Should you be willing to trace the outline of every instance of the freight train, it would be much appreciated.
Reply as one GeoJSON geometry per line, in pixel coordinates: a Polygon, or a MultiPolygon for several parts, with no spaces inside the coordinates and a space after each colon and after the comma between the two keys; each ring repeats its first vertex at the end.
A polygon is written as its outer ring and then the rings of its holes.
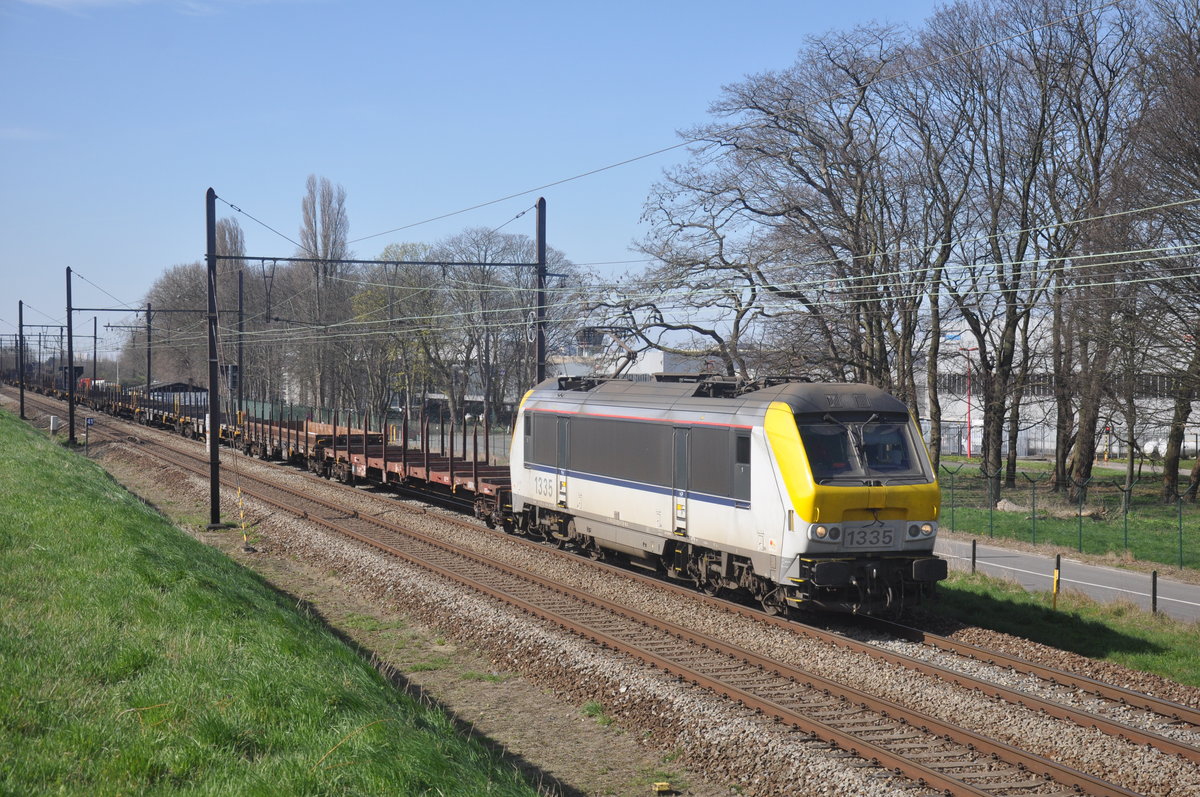
{"type": "MultiPolygon", "coordinates": [[[[708,592],[747,595],[773,615],[808,609],[891,615],[928,596],[947,575],[946,561],[932,554],[938,526],[939,487],[919,430],[903,403],[875,387],[781,378],[750,382],[721,376],[659,376],[652,381],[601,377],[557,377],[542,382],[525,395],[516,413],[508,467],[496,465],[469,448],[464,428],[456,457],[454,430],[434,454],[427,423],[422,423],[413,447],[406,417],[398,435],[363,421],[300,409],[260,404],[221,427],[222,440],[246,453],[296,463],[319,475],[349,483],[374,483],[460,504],[493,527],[549,541],[598,558],[620,559],[708,592]]],[[[135,395],[110,387],[83,392],[77,399],[109,412],[195,437],[205,435],[206,396],[135,395]]]]}

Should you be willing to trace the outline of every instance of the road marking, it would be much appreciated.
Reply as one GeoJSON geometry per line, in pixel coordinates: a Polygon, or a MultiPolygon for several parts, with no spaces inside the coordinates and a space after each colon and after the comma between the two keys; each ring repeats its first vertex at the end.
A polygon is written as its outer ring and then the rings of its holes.
{"type": "MultiPolygon", "coordinates": [[[[1106,585],[1066,578],[1060,580],[1065,583],[1086,586],[1142,597],[1148,600],[1152,597],[1149,592],[1142,592],[1106,585]]],[[[1053,577],[1047,574],[1015,567],[993,563],[976,557],[977,566],[985,566],[996,569],[1016,572],[1050,581],[1053,577]]],[[[1160,604],[1167,601],[1187,606],[1200,607],[1200,602],[1191,601],[1165,596],[1160,592],[1157,599],[1160,604]]],[[[941,554],[948,558],[960,560],[966,562],[970,560],[970,556],[962,556],[946,552],[941,554]]]]}

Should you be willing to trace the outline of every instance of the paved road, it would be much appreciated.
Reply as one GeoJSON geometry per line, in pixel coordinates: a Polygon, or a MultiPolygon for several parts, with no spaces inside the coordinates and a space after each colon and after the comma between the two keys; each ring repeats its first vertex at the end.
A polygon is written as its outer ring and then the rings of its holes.
{"type": "MultiPolygon", "coordinates": [[[[1122,569],[1086,564],[1063,556],[1059,590],[1076,590],[1103,602],[1128,600],[1149,611],[1152,604],[1151,575],[1122,569]]],[[[1011,580],[1031,591],[1052,591],[1055,557],[1028,553],[977,543],[976,565],[979,572],[1011,580]]],[[[1157,610],[1179,620],[1200,623],[1200,586],[1159,578],[1157,584],[1157,610]]],[[[969,571],[971,567],[971,542],[967,540],[951,540],[938,538],[935,548],[936,553],[946,558],[953,569],[969,571]]]]}

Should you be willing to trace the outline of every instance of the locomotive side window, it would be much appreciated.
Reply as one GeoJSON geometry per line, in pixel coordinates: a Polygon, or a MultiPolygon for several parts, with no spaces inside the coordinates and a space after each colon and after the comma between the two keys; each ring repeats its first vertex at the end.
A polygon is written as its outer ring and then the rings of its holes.
{"type": "Polygon", "coordinates": [[[736,439],[736,463],[740,465],[750,465],[750,439],[748,435],[738,435],[736,439]]]}
{"type": "Polygon", "coordinates": [[[675,485],[679,473],[687,473],[686,489],[705,494],[748,501],[750,492],[750,439],[748,434],[721,427],[694,426],[687,429],[688,444],[678,451],[674,441],[675,426],[647,421],[578,416],[559,418],[550,413],[529,412],[525,416],[525,458],[527,463],[569,469],[574,472],[669,488],[675,485]],[[569,424],[569,431],[557,427],[559,421],[569,424]],[[569,448],[559,445],[568,441],[569,448]]]}
{"type": "Polygon", "coordinates": [[[751,451],[749,434],[743,433],[737,433],[735,447],[736,451],[734,469],[733,498],[743,501],[750,501],[750,495],[751,451]]]}
{"type": "Polygon", "coordinates": [[[718,428],[693,427],[690,431],[691,444],[690,459],[690,488],[698,492],[713,495],[728,496],[732,494],[731,436],[728,429],[718,428]]]}
{"type": "Polygon", "coordinates": [[[581,472],[667,487],[672,485],[672,460],[671,427],[653,423],[599,418],[576,417],[571,420],[571,469],[581,472]]]}
{"type": "Polygon", "coordinates": [[[557,466],[557,420],[554,415],[543,413],[526,413],[525,418],[526,425],[525,452],[525,461],[529,463],[551,466],[557,466]]]}

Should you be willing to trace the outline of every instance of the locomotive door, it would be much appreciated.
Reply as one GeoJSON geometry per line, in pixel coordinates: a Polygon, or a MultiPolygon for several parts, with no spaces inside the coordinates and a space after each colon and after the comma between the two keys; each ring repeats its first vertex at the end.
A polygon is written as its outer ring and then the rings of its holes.
{"type": "Polygon", "coordinates": [[[676,534],[683,536],[687,535],[689,471],[688,466],[690,441],[688,427],[675,427],[673,443],[672,492],[672,505],[673,529],[676,534]]]}
{"type": "Polygon", "coordinates": [[[567,504],[567,480],[569,457],[569,419],[565,417],[557,417],[557,424],[556,493],[557,506],[566,508],[567,504]]]}

